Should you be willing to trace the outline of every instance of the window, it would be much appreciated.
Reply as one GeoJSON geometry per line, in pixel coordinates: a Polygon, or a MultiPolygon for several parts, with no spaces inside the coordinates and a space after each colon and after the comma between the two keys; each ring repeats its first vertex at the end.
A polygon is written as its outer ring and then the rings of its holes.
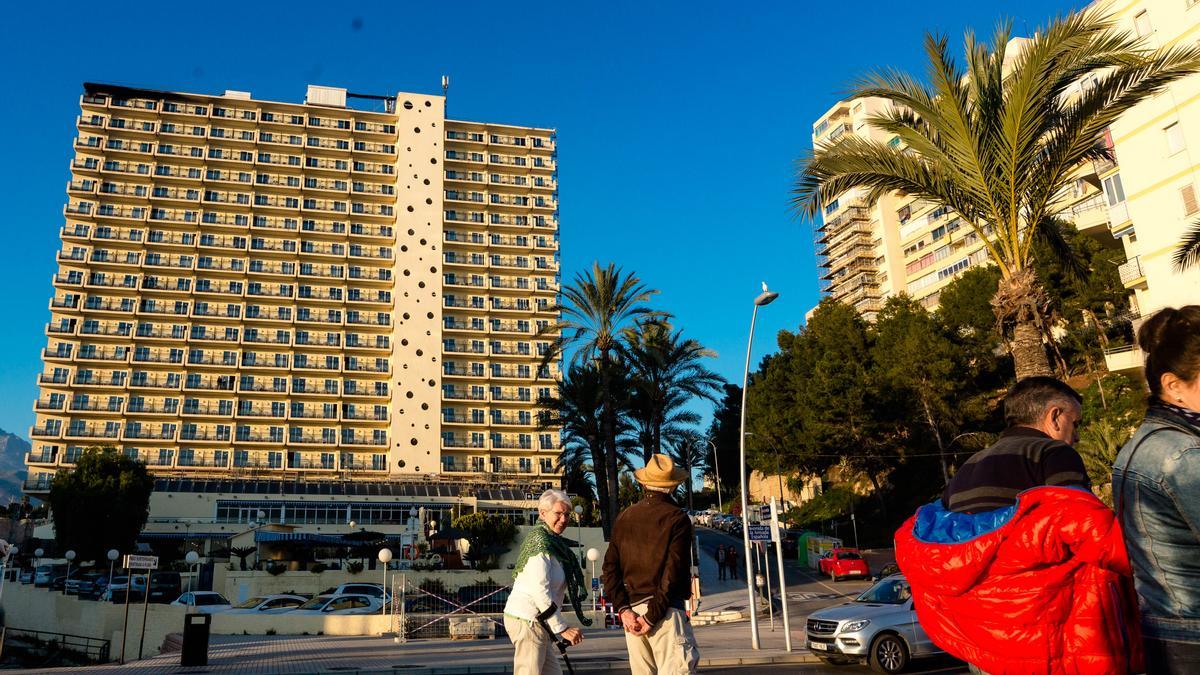
{"type": "Polygon", "coordinates": [[[1185,216],[1190,216],[1194,214],[1200,209],[1200,205],[1197,201],[1195,190],[1193,185],[1188,185],[1179,190],[1184,209],[1185,216]]]}
{"type": "Polygon", "coordinates": [[[1125,201],[1125,197],[1122,182],[1119,174],[1115,174],[1104,179],[1103,183],[1103,187],[1107,202],[1110,207],[1125,201]]]}
{"type": "Polygon", "coordinates": [[[1134,25],[1135,31],[1138,37],[1145,37],[1153,32],[1148,15],[1148,11],[1144,10],[1134,16],[1134,25]]]}
{"type": "Polygon", "coordinates": [[[1180,124],[1177,122],[1170,125],[1164,129],[1164,134],[1166,139],[1168,155],[1173,155],[1181,151],[1185,148],[1185,142],[1180,124]]]}

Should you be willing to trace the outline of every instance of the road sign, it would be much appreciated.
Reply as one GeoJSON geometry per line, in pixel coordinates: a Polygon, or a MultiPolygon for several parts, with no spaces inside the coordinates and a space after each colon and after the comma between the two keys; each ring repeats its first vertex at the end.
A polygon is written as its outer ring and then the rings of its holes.
{"type": "Polygon", "coordinates": [[[134,555],[130,554],[124,556],[123,568],[132,569],[136,569],[153,570],[158,568],[158,556],[134,555]]]}
{"type": "Polygon", "coordinates": [[[599,590],[599,579],[595,577],[592,577],[591,582],[591,587],[594,592],[599,590]]]}
{"type": "Polygon", "coordinates": [[[771,541],[771,529],[769,525],[749,525],[747,530],[750,541],[771,541]]]}

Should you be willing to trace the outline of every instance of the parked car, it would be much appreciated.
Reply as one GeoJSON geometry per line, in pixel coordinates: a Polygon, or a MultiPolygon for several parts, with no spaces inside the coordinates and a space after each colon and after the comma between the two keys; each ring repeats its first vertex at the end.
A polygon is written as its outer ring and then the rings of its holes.
{"type": "Polygon", "coordinates": [[[799,530],[782,530],[780,534],[781,536],[781,543],[784,557],[788,559],[796,559],[798,552],[799,537],[804,533],[799,530]]]}
{"type": "Polygon", "coordinates": [[[511,591],[508,587],[486,583],[477,583],[471,585],[460,587],[456,595],[457,604],[461,607],[456,611],[464,613],[502,613],[511,591]]]}
{"type": "Polygon", "coordinates": [[[299,607],[310,599],[303,596],[291,594],[275,594],[271,595],[253,597],[228,609],[223,613],[232,614],[274,614],[286,612],[299,607]]]}
{"type": "Polygon", "coordinates": [[[943,653],[929,638],[919,624],[907,582],[902,575],[893,575],[879,581],[853,601],[819,610],[807,618],[806,631],[809,650],[828,664],[845,665],[866,661],[877,673],[895,673],[905,669],[910,659],[939,655],[943,653]]]}
{"type": "Polygon", "coordinates": [[[70,579],[66,582],[66,593],[69,595],[75,595],[85,599],[90,596],[95,585],[96,580],[100,578],[107,580],[107,572],[103,573],[97,572],[87,572],[80,575],[76,578],[70,579]]]}
{"type": "Polygon", "coordinates": [[[32,568],[25,568],[20,570],[18,577],[18,581],[23,584],[28,584],[33,583],[36,571],[32,568]]]}
{"type": "Polygon", "coordinates": [[[868,564],[857,549],[845,548],[835,548],[818,561],[820,573],[829,575],[834,583],[843,578],[851,577],[860,578],[869,578],[870,574],[868,564]]]}
{"type": "Polygon", "coordinates": [[[390,602],[391,598],[390,592],[385,591],[381,584],[369,583],[363,583],[344,583],[336,587],[327,589],[318,595],[360,594],[378,598],[383,598],[385,602],[390,602]]]}
{"type": "Polygon", "coordinates": [[[169,604],[188,607],[190,612],[209,614],[226,611],[232,609],[231,603],[219,593],[211,591],[190,591],[181,595],[169,604]]]}
{"type": "Polygon", "coordinates": [[[54,591],[61,591],[66,593],[70,592],[67,586],[68,582],[75,582],[72,586],[77,586],[77,579],[84,573],[82,569],[78,568],[72,568],[68,573],[64,568],[64,574],[56,577],[50,584],[50,589],[54,591]]]}
{"type": "Polygon", "coordinates": [[[286,613],[290,616],[308,616],[370,614],[380,612],[383,603],[379,597],[360,594],[329,594],[316,597],[293,610],[286,613]]]}
{"type": "Polygon", "coordinates": [[[132,580],[132,589],[130,585],[130,577],[126,575],[114,576],[111,584],[107,586],[100,596],[101,601],[123,604],[127,601],[132,602],[141,602],[144,597],[146,580],[144,575],[133,575],[132,580]]]}
{"type": "Polygon", "coordinates": [[[81,583],[79,591],[79,596],[85,599],[96,600],[101,598],[108,586],[110,579],[107,573],[95,573],[98,575],[88,583],[86,582],[81,583]]]}
{"type": "Polygon", "coordinates": [[[55,579],[66,573],[67,565],[63,564],[45,564],[37,567],[35,572],[34,583],[36,587],[48,587],[52,585],[55,579]]]}
{"type": "Polygon", "coordinates": [[[170,603],[182,593],[182,581],[179,572],[163,571],[165,572],[154,572],[151,576],[149,592],[149,602],[170,603]]]}

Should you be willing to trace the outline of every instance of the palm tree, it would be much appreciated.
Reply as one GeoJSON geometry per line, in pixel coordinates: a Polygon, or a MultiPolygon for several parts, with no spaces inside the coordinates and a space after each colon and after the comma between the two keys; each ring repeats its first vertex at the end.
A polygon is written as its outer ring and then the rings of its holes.
{"type": "Polygon", "coordinates": [[[1196,221],[1192,226],[1178,246],[1172,260],[1174,268],[1180,273],[1195,265],[1200,264],[1200,221],[1196,221]]]}
{"type": "Polygon", "coordinates": [[[681,434],[685,425],[699,424],[701,418],[695,413],[684,409],[695,397],[714,402],[725,380],[703,366],[702,359],[715,356],[714,352],[705,348],[697,340],[683,338],[682,331],[672,331],[670,324],[655,321],[641,324],[640,329],[629,336],[627,352],[633,387],[631,412],[643,444],[643,458],[648,461],[651,456],[661,452],[664,433],[681,434]]]}
{"type": "MultiPolygon", "coordinates": [[[[601,440],[604,450],[605,479],[608,496],[618,495],[618,408],[613,385],[624,354],[624,341],[634,334],[640,321],[652,321],[665,318],[665,313],[652,310],[644,304],[658,291],[647,288],[634,274],[625,274],[612,263],[603,268],[595,262],[591,270],[577,274],[573,282],[562,289],[561,319],[538,332],[539,337],[554,336],[550,346],[543,355],[542,367],[559,358],[570,348],[569,361],[572,366],[592,362],[599,373],[601,400],[601,440]]],[[[618,513],[616,499],[604,500],[604,530],[607,538],[618,513]]]]}
{"type": "Polygon", "coordinates": [[[896,104],[868,122],[899,139],[886,144],[846,134],[839,142],[822,144],[800,160],[792,204],[810,216],[848,190],[862,188],[869,202],[894,191],[948,207],[977,232],[1002,276],[991,302],[1001,326],[1010,326],[1017,379],[1050,372],[1041,325],[1048,301],[1031,265],[1033,242],[1043,238],[1058,255],[1069,256],[1059,215],[1078,166],[1090,160],[1111,158],[1111,152],[1097,141],[1106,128],[1136,104],[1162,91],[1167,85],[1200,69],[1200,48],[1192,46],[1147,50],[1140,39],[1116,31],[1111,20],[1092,9],[1057,19],[1023,43],[1010,45],[1011,23],[999,26],[992,43],[978,42],[970,31],[965,36],[966,66],[961,68],[950,54],[945,37],[926,35],[925,46],[929,61],[928,84],[904,73],[888,70],[867,77],[854,91],[853,97],[880,97],[896,104]],[[1074,96],[1070,91],[1086,74],[1095,84],[1074,96]]]}
{"type": "Polygon", "coordinates": [[[709,449],[705,437],[694,429],[680,429],[677,434],[668,439],[669,447],[669,454],[675,463],[688,469],[689,476],[684,485],[684,491],[689,509],[693,508],[692,503],[694,472],[699,469],[702,474],[708,471],[707,454],[709,449]]]}

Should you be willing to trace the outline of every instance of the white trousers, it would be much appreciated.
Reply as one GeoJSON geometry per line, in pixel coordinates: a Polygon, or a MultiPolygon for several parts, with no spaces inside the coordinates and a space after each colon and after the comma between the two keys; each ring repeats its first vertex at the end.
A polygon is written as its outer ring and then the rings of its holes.
{"type": "Polygon", "coordinates": [[[529,622],[506,615],[503,620],[506,631],[515,648],[513,675],[562,675],[562,670],[557,653],[557,649],[552,643],[546,631],[538,624],[529,622]]]}
{"type": "MultiPolygon", "coordinates": [[[[668,609],[662,621],[647,635],[635,636],[627,632],[625,636],[632,675],[693,675],[696,671],[699,654],[690,621],[685,612],[677,609],[668,609]]],[[[646,605],[642,603],[631,608],[640,616],[646,612],[646,605]]]]}

